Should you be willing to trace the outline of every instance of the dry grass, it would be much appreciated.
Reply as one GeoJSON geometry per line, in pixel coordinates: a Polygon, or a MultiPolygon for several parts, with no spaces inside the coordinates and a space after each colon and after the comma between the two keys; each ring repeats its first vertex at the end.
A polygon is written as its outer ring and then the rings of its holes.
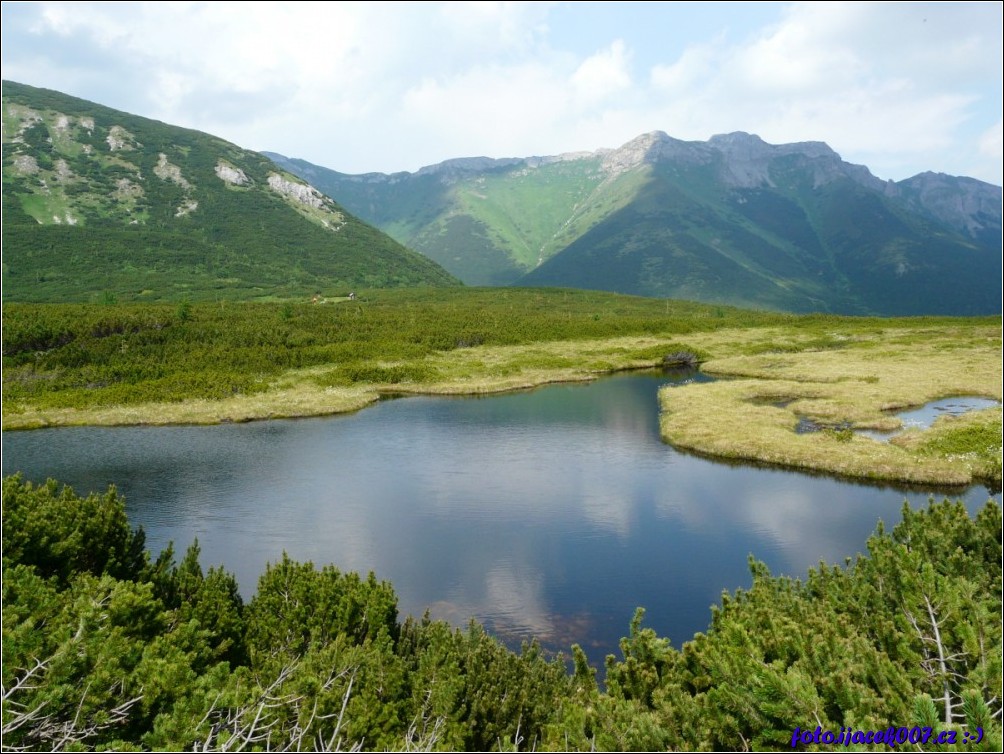
{"type": "MultiPolygon", "coordinates": [[[[929,430],[912,432],[906,440],[888,444],[845,431],[796,434],[795,428],[802,417],[827,425],[890,430],[902,424],[888,411],[921,405],[935,399],[966,394],[1002,400],[1000,329],[962,327],[925,330],[906,328],[852,334],[834,339],[835,349],[794,352],[798,342],[788,333],[778,352],[727,356],[704,364],[705,371],[734,379],[661,391],[661,430],[664,438],[676,446],[716,456],[777,464],[866,478],[950,485],[970,484],[975,478],[1000,478],[1000,443],[989,453],[997,458],[933,451],[931,441],[949,425],[941,423],[929,430]]],[[[999,423],[1000,412],[988,411],[966,418],[966,422],[999,423]]],[[[745,351],[757,350],[757,344],[746,343],[745,351]]]]}
{"type": "Polygon", "coordinates": [[[240,396],[218,401],[199,400],[79,409],[53,409],[43,410],[29,409],[19,413],[7,412],[3,418],[4,429],[29,429],[53,426],[94,425],[107,426],[194,424],[213,424],[275,418],[315,416],[354,411],[362,408],[379,398],[379,394],[371,389],[355,388],[322,388],[305,381],[298,381],[295,385],[249,396],[240,396]]]}
{"type": "Polygon", "coordinates": [[[667,339],[652,337],[626,337],[606,340],[562,341],[522,346],[501,346],[460,349],[435,355],[425,361],[441,377],[434,382],[396,385],[387,389],[393,392],[424,394],[486,394],[531,388],[550,383],[584,381],[617,371],[646,368],[656,366],[660,358],[651,355],[664,349],[667,339]]]}

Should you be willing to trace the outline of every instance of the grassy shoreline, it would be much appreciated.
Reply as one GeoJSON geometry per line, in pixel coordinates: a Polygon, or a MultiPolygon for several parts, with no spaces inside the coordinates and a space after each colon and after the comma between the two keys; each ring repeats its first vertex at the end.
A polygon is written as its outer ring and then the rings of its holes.
{"type": "MultiPolygon", "coordinates": [[[[291,371],[281,376],[272,390],[216,400],[204,399],[76,408],[69,407],[49,408],[25,407],[3,412],[3,431],[66,426],[89,426],[196,425],[288,418],[303,418],[355,412],[387,396],[431,395],[474,396],[527,390],[549,384],[590,381],[617,372],[659,367],[659,360],[631,355],[636,352],[659,347],[659,338],[626,338],[607,341],[563,342],[525,347],[476,347],[425,358],[428,367],[449,377],[435,382],[392,382],[339,386],[323,385],[331,369],[315,368],[291,371]],[[538,369],[522,364],[546,356],[570,365],[538,369]]],[[[404,365],[399,363],[377,363],[378,368],[390,370],[404,365]]]]}
{"type": "Polygon", "coordinates": [[[281,304],[157,307],[4,306],[4,431],[58,426],[203,424],[328,415],[359,410],[387,395],[480,395],[528,389],[551,383],[589,380],[619,371],[659,366],[665,354],[687,350],[699,355],[704,372],[729,379],[666,389],[661,394],[661,435],[674,446],[712,457],[785,466],[867,479],[961,487],[981,479],[1000,484],[1000,409],[979,412],[959,420],[942,420],[925,432],[908,432],[886,444],[855,434],[851,429],[894,429],[900,422],[888,412],[951,396],[976,395],[1001,400],[1001,323],[995,318],[856,318],[759,312],[584,292],[510,289],[376,294],[368,301],[324,306],[281,304]],[[801,418],[832,428],[808,435],[794,432],[801,418]]]}
{"type": "Polygon", "coordinates": [[[980,396],[1002,401],[999,337],[992,330],[891,328],[874,334],[861,333],[836,349],[739,355],[712,360],[703,365],[706,372],[731,379],[661,391],[660,429],[665,440],[678,447],[710,456],[827,472],[857,478],[962,487],[978,481],[1001,484],[1001,408],[993,408],[956,418],[942,416],[927,430],[912,429],[885,443],[853,432],[860,429],[894,430],[903,423],[889,413],[953,396],[980,396]],[[794,430],[802,418],[824,427],[822,431],[800,434],[794,430]]]}

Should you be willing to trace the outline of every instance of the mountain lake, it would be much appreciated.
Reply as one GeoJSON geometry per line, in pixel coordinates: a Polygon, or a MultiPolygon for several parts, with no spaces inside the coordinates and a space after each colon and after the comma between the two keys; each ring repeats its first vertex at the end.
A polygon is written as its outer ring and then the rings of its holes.
{"type": "Polygon", "coordinates": [[[413,397],[385,400],[352,415],[197,427],[65,428],[3,433],[3,475],[19,472],[38,482],[52,476],[83,494],[115,484],[125,496],[130,523],[143,526],[153,554],[173,540],[178,559],[197,537],[204,567],[220,564],[236,574],[245,599],[250,599],[266,563],[288,556],[390,580],[397,592],[401,617],[427,612],[461,627],[474,617],[513,647],[535,636],[547,650],[566,651],[579,642],[595,666],[617,649],[637,606],[646,608],[645,624],[678,645],[706,627],[722,592],[750,586],[748,556],[763,560],[773,572],[801,577],[818,562],[839,563],[862,552],[878,521],[897,523],[903,502],[924,507],[930,496],[962,498],[972,514],[992,496],[983,485],[952,492],[875,485],[776,469],[721,463],[678,452],[659,439],[657,391],[661,385],[705,378],[690,372],[621,374],[589,383],[557,385],[488,397],[413,397]]]}

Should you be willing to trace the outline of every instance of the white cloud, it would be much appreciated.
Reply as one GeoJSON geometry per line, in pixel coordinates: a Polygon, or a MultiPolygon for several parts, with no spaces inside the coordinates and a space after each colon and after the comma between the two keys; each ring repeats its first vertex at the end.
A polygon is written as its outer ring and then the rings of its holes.
{"type": "Polygon", "coordinates": [[[1004,139],[1002,124],[1002,120],[998,119],[996,123],[983,133],[979,141],[979,149],[981,154],[989,158],[999,161],[1004,158],[1004,145],[1001,144],[1004,139]]]}
{"type": "Polygon", "coordinates": [[[473,69],[459,76],[441,80],[427,78],[404,93],[398,115],[401,123],[406,123],[410,145],[417,153],[422,150],[421,142],[449,144],[453,151],[440,157],[479,155],[498,157],[527,155],[533,151],[541,130],[547,130],[566,102],[567,92],[550,70],[538,64],[527,63],[519,66],[496,66],[473,69]],[[487,132],[492,134],[489,140],[484,139],[487,132]]]}
{"type": "Polygon", "coordinates": [[[576,93],[577,100],[586,104],[595,104],[614,94],[628,89],[632,84],[628,66],[629,55],[623,41],[619,39],[614,41],[608,49],[599,51],[582,62],[571,77],[570,82],[576,93]]]}
{"type": "Polygon", "coordinates": [[[834,30],[846,33],[849,20],[836,7],[823,4],[809,12],[793,12],[786,21],[772,31],[737,51],[730,66],[730,73],[743,88],[761,97],[773,95],[779,96],[817,93],[821,90],[854,80],[861,74],[863,67],[858,57],[848,45],[841,42],[843,35],[834,40],[834,30]]]}
{"type": "MultiPolygon", "coordinates": [[[[1000,101],[1000,75],[988,61],[1000,58],[1000,29],[987,25],[986,10],[967,6],[959,9],[909,4],[834,4],[810,3],[793,5],[779,23],[756,34],[732,48],[720,43],[696,43],[671,64],[652,68],[652,87],[667,99],[659,113],[663,122],[680,126],[676,136],[696,139],[731,130],[747,130],[775,143],[808,140],[825,140],[850,161],[868,164],[880,178],[902,178],[925,169],[946,170],[953,159],[957,172],[963,163],[958,157],[977,148],[976,143],[963,141],[963,127],[975,117],[977,106],[1000,101]]],[[[993,173],[977,176],[1000,183],[999,165],[993,173]]]]}
{"type": "Polygon", "coordinates": [[[651,82],[655,89],[670,92],[682,92],[702,81],[707,81],[716,71],[721,53],[722,41],[720,37],[714,42],[697,44],[687,48],[677,61],[667,65],[659,64],[653,67],[650,74],[651,82]]]}
{"type": "Polygon", "coordinates": [[[482,60],[501,54],[528,53],[536,48],[547,29],[546,20],[548,9],[553,3],[488,2],[449,2],[438,5],[437,17],[445,38],[449,40],[448,47],[464,52],[474,60],[482,60]]]}
{"type": "MultiPolygon", "coordinates": [[[[642,132],[660,129],[682,139],[701,139],[733,129],[754,132],[771,142],[825,140],[847,159],[868,164],[879,177],[901,178],[926,168],[958,173],[970,165],[981,166],[979,177],[1000,182],[1001,170],[981,152],[981,137],[1001,116],[1001,6],[993,3],[797,3],[785,6],[774,24],[737,35],[735,28],[692,39],[690,46],[659,45],[661,36],[630,26],[615,4],[605,9],[610,28],[592,29],[589,45],[556,44],[548,24],[560,17],[550,3],[288,3],[249,3],[235,10],[227,3],[72,3],[4,4],[4,77],[57,89],[162,120],[212,132],[248,147],[286,152],[347,172],[411,169],[447,158],[477,154],[509,156],[617,146],[642,132]],[[646,60],[643,76],[631,75],[635,60],[646,60]]],[[[693,8],[682,5],[673,18],[683,29],[693,8]]]]}

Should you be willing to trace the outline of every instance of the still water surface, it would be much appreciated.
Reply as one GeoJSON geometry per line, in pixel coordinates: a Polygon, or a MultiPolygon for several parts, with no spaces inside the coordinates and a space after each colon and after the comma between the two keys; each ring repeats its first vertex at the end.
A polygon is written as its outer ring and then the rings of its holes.
{"type": "MultiPolygon", "coordinates": [[[[861,551],[879,519],[896,522],[904,499],[916,507],[926,504],[929,493],[851,483],[785,471],[722,464],[677,452],[659,440],[657,392],[660,385],[694,377],[644,374],[484,398],[415,397],[381,402],[354,415],[206,427],[72,428],[3,434],[3,474],[21,471],[30,479],[58,478],[82,494],[115,484],[126,497],[129,520],[144,527],[152,552],[173,540],[179,553],[198,537],[204,566],[222,564],[236,575],[248,599],[266,562],[289,556],[376,575],[394,583],[402,615],[429,612],[461,626],[473,616],[512,644],[534,635],[555,651],[580,642],[595,665],[616,649],[636,606],[647,608],[646,624],[679,644],[708,625],[710,607],[723,592],[750,585],[746,559],[751,552],[775,572],[800,576],[819,561],[838,562],[861,551]]],[[[974,487],[960,495],[973,513],[989,498],[986,488],[974,487]]]]}
{"type": "Polygon", "coordinates": [[[882,432],[874,430],[863,430],[858,433],[880,441],[888,441],[908,428],[930,428],[938,418],[945,416],[957,417],[969,412],[991,408],[1002,405],[996,400],[973,396],[958,396],[936,400],[910,410],[898,412],[894,415],[902,421],[902,428],[889,432],[882,432]]]}

